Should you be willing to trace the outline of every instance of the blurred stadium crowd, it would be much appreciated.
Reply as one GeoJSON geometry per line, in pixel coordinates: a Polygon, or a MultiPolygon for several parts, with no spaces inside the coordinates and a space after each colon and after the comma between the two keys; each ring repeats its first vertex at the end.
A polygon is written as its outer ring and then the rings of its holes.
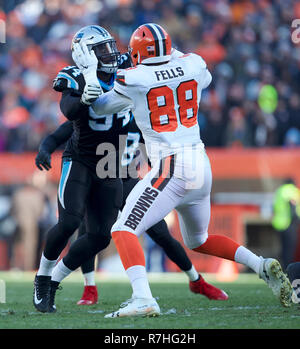
{"type": "Polygon", "coordinates": [[[291,39],[291,24],[293,19],[300,18],[300,3],[293,0],[256,1],[212,0],[208,1],[190,0],[12,0],[0,2],[0,19],[6,22],[6,44],[0,44],[0,152],[7,151],[12,152],[35,151],[44,136],[55,129],[64,119],[59,110],[58,94],[52,90],[52,81],[63,66],[71,65],[70,44],[73,34],[82,26],[95,23],[105,27],[115,35],[121,52],[126,51],[130,35],[136,27],[145,22],[157,22],[167,29],[173,40],[173,45],[185,52],[196,52],[205,59],[213,75],[213,82],[203,95],[199,118],[203,140],[207,146],[221,147],[236,146],[252,147],[273,146],[300,146],[300,94],[300,49],[291,39]]]}
{"type": "MultiPolygon", "coordinates": [[[[170,34],[175,47],[184,52],[196,52],[205,59],[213,76],[213,83],[203,93],[199,114],[202,139],[207,147],[300,147],[300,46],[293,42],[291,36],[293,19],[300,18],[300,1],[293,0],[137,0],[0,0],[0,42],[2,24],[5,24],[5,43],[0,43],[0,154],[5,152],[20,153],[28,151],[37,151],[41,139],[54,130],[65,120],[59,109],[60,94],[52,90],[52,82],[61,68],[72,64],[70,45],[74,33],[85,25],[98,24],[106,28],[115,36],[120,52],[126,52],[131,33],[141,24],[148,22],[160,23],[170,34]]],[[[0,257],[3,252],[3,246],[8,246],[8,261],[0,258],[0,269],[15,268],[31,270],[37,267],[46,231],[56,222],[56,197],[57,183],[52,183],[45,172],[36,171],[24,184],[7,186],[0,183],[0,257]]]]}

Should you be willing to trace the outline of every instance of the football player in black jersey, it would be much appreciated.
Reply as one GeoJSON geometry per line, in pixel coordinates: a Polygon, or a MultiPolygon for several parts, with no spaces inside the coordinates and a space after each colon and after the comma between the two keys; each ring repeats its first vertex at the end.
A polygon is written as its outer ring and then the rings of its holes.
{"type": "MultiPolygon", "coordinates": [[[[226,300],[228,297],[225,292],[207,283],[204,279],[196,270],[180,243],[170,235],[166,222],[162,220],[147,231],[148,235],[163,249],[166,254],[181,270],[185,272],[189,279],[189,286],[191,291],[205,296],[210,299],[217,300],[226,300]]],[[[61,125],[56,131],[45,138],[41,144],[36,159],[36,165],[41,170],[45,169],[48,170],[51,168],[51,155],[59,146],[63,144],[72,136],[73,130],[71,122],[68,121],[61,125]]],[[[82,305],[89,305],[97,303],[98,293],[94,278],[95,256],[81,264],[82,271],[85,278],[85,285],[82,297],[77,304],[82,305]]],[[[124,151],[120,159],[120,163],[123,168],[128,167],[133,161],[140,144],[144,142],[141,134],[133,118],[129,123],[127,139],[124,151]]],[[[123,197],[122,208],[130,192],[140,179],[127,176],[126,178],[122,178],[123,182],[123,197]]],[[[80,225],[78,237],[86,233],[86,223],[84,220],[80,225]]],[[[97,226],[88,228],[97,230],[97,226]]]]}
{"type": "Polygon", "coordinates": [[[109,91],[113,86],[117,69],[128,67],[129,58],[128,54],[121,55],[117,49],[115,40],[103,27],[92,25],[83,28],[76,33],[72,42],[72,55],[76,54],[73,48],[74,43],[79,43],[86,54],[84,59],[89,59],[88,65],[79,67],[73,66],[66,67],[59,72],[54,82],[53,88],[61,94],[60,109],[65,116],[72,124],[73,131],[63,154],[61,176],[58,191],[58,208],[59,216],[58,223],[48,231],[45,247],[40,261],[40,265],[34,281],[34,289],[33,302],[36,309],[42,312],[56,311],[49,304],[51,296],[58,284],[51,281],[51,274],[61,252],[67,244],[69,239],[80,225],[85,215],[87,219],[87,233],[73,243],[68,256],[64,261],[67,269],[74,270],[86,260],[95,255],[101,250],[107,247],[111,239],[110,232],[112,226],[116,219],[122,204],[122,181],[118,177],[101,179],[96,173],[96,166],[103,155],[97,155],[97,147],[105,142],[112,144],[118,154],[119,136],[122,132],[127,133],[126,128],[131,116],[130,112],[126,110],[114,115],[96,115],[89,106],[101,93],[109,91]]]}

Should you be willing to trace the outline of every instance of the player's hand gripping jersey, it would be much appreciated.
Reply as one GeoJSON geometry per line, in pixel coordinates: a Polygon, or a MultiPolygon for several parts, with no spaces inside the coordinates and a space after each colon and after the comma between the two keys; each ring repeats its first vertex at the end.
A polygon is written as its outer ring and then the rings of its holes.
{"type": "Polygon", "coordinates": [[[168,63],[161,65],[148,65],[140,64],[133,68],[118,71],[114,89],[109,93],[100,97],[93,105],[94,110],[99,114],[117,111],[125,107],[132,108],[137,125],[142,132],[145,140],[147,151],[152,163],[156,160],[178,152],[184,147],[189,147],[201,143],[198,121],[197,122],[198,108],[202,90],[211,83],[211,75],[201,57],[193,53],[183,54],[173,49],[171,59],[168,63]]]}

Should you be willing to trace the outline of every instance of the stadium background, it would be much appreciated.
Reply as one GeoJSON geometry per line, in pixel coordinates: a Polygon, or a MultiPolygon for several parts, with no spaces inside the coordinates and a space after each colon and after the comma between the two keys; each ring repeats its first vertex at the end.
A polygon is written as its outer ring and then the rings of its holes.
{"type": "MultiPolygon", "coordinates": [[[[27,0],[0,1],[0,21],[5,24],[5,42],[0,45],[0,270],[14,269],[27,270],[36,270],[46,231],[56,220],[56,190],[60,172],[60,151],[53,156],[52,170],[48,173],[35,169],[34,158],[40,142],[43,137],[57,128],[65,120],[59,109],[59,95],[52,90],[52,80],[61,68],[72,63],[70,53],[70,43],[73,35],[80,27],[90,24],[98,24],[113,32],[121,52],[125,52],[132,32],[137,26],[146,22],[156,22],[166,28],[173,40],[173,45],[183,52],[196,52],[205,59],[213,76],[213,84],[203,93],[199,114],[201,134],[211,160],[214,179],[212,198],[213,207],[210,231],[226,234],[243,243],[258,254],[280,258],[282,250],[279,235],[271,225],[274,192],[285,179],[292,177],[300,187],[300,73],[300,48],[291,40],[292,20],[300,17],[300,2],[289,0],[266,1],[194,0],[27,0]]],[[[188,252],[201,272],[216,272],[224,278],[233,276],[232,263],[223,263],[217,258],[202,256],[188,252]]],[[[103,270],[115,270],[119,269],[113,245],[99,256],[99,268],[103,270]]],[[[176,267],[167,260],[163,267],[160,263],[161,251],[155,249],[151,259],[152,271],[159,270],[176,271],[176,267]]],[[[176,214],[172,213],[166,219],[173,234],[180,239],[176,214]]],[[[145,237],[143,241],[147,254],[154,247],[145,237]]],[[[300,247],[295,258],[300,260],[300,247]]]]}

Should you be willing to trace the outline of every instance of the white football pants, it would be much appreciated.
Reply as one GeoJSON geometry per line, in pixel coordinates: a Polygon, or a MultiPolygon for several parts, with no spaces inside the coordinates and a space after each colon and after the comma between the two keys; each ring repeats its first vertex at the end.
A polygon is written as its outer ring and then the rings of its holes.
{"type": "Polygon", "coordinates": [[[167,216],[174,209],[176,209],[179,219],[182,237],[185,244],[188,248],[192,249],[201,245],[207,240],[208,232],[207,234],[210,217],[210,196],[212,181],[212,177],[210,163],[205,151],[202,147],[195,146],[189,149],[169,156],[157,162],[148,174],[140,181],[135,186],[127,198],[126,203],[118,219],[112,228],[112,232],[117,231],[128,231],[138,236],[167,216]]]}

